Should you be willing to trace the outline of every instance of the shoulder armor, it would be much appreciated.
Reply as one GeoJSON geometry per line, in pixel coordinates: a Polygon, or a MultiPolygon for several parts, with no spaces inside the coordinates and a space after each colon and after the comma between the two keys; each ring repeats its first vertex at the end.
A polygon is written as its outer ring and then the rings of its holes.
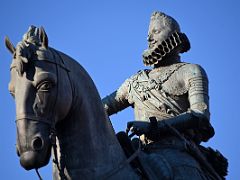
{"type": "MultiPolygon", "coordinates": [[[[200,90],[199,87],[199,86],[203,88],[205,92],[208,92],[208,79],[207,75],[205,71],[200,65],[194,64],[190,64],[184,68],[187,68],[186,71],[187,72],[185,76],[185,78],[188,89],[195,90],[200,90]]],[[[190,93],[191,95],[191,92],[190,93]]]]}
{"type": "Polygon", "coordinates": [[[150,70],[148,69],[143,69],[145,70],[140,70],[135,74],[131,76],[131,77],[126,80],[131,81],[135,81],[139,79],[139,77],[146,73],[147,74],[148,74],[150,70]]]}
{"type": "Polygon", "coordinates": [[[200,77],[207,78],[207,75],[205,71],[200,65],[196,64],[189,64],[187,65],[183,68],[187,68],[186,71],[187,72],[188,72],[186,75],[188,80],[191,80],[189,79],[200,77]]]}
{"type": "Polygon", "coordinates": [[[187,69],[185,67],[189,64],[185,63],[178,63],[171,75],[166,82],[167,83],[164,83],[162,87],[164,91],[171,95],[178,96],[186,94],[188,90],[187,86],[185,82],[185,76],[187,69]]]}

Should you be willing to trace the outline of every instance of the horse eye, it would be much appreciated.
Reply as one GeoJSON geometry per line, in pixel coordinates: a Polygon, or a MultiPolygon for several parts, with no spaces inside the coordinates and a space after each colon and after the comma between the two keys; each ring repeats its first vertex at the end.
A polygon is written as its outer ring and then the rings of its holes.
{"type": "Polygon", "coordinates": [[[40,83],[37,87],[37,89],[40,91],[48,91],[53,87],[53,83],[51,82],[46,81],[42,83],[40,83]]]}

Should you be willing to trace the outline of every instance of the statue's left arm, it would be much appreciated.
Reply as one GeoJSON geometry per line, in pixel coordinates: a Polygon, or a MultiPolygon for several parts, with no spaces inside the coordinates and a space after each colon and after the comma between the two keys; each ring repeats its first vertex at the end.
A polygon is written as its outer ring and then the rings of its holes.
{"type": "Polygon", "coordinates": [[[189,64],[187,68],[188,68],[188,72],[186,75],[185,80],[186,78],[185,82],[188,88],[188,97],[190,105],[190,110],[196,115],[200,117],[205,119],[210,120],[209,104],[208,87],[208,78],[206,73],[202,67],[201,69],[201,66],[193,64],[189,64]]]}
{"type": "MultiPolygon", "coordinates": [[[[178,129],[182,130],[187,129],[196,129],[200,130],[198,135],[201,141],[206,141],[214,135],[214,130],[211,125],[210,122],[209,101],[208,88],[208,78],[206,73],[202,67],[198,65],[192,64],[188,64],[182,69],[186,72],[184,77],[186,86],[187,86],[188,92],[188,98],[190,106],[188,111],[179,115],[174,118],[172,120],[172,124],[177,124],[175,125],[178,129]]],[[[169,123],[171,123],[170,120],[169,123]]]]}
{"type": "MultiPolygon", "coordinates": [[[[184,83],[188,91],[188,95],[189,107],[188,111],[169,119],[166,119],[166,122],[180,131],[185,131],[189,129],[195,130],[195,134],[200,141],[206,141],[214,135],[214,130],[210,123],[209,101],[208,88],[208,79],[207,75],[205,71],[201,66],[194,64],[187,64],[181,69],[183,76],[184,83]]],[[[159,122],[159,128],[163,125],[159,122]]]]}

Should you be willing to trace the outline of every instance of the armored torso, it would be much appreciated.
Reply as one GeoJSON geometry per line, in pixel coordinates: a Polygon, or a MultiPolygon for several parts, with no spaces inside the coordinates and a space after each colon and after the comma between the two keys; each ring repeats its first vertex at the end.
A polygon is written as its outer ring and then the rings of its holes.
{"type": "Polygon", "coordinates": [[[189,104],[187,94],[188,88],[184,80],[184,67],[187,63],[179,63],[168,66],[162,67],[151,70],[144,70],[140,71],[135,75],[129,79],[128,84],[129,91],[128,102],[134,105],[135,116],[136,120],[147,120],[153,116],[160,120],[175,116],[187,111],[189,104]]]}
{"type": "Polygon", "coordinates": [[[183,71],[184,67],[187,63],[179,63],[168,66],[161,67],[151,70],[144,70],[140,71],[129,80],[129,95],[128,99],[129,103],[134,105],[135,118],[138,120],[147,120],[153,116],[160,120],[175,116],[187,111],[189,107],[188,99],[187,94],[187,86],[184,80],[185,79],[183,71]]]}
{"type": "Polygon", "coordinates": [[[189,110],[197,111],[203,113],[207,117],[209,117],[208,98],[208,81],[206,73],[199,65],[183,63],[176,63],[171,65],[159,67],[152,70],[144,70],[140,71],[125,81],[118,90],[103,99],[103,103],[106,111],[110,115],[120,111],[130,105],[134,107],[135,117],[136,120],[148,121],[149,117],[153,116],[160,120],[179,115],[180,114],[189,110]]]}

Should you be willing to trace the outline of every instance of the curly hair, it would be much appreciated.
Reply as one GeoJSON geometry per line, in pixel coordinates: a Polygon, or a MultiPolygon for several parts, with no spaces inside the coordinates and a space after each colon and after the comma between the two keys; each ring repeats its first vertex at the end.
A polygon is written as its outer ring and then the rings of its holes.
{"type": "Polygon", "coordinates": [[[163,23],[164,22],[166,26],[169,26],[172,30],[173,28],[173,31],[181,32],[180,27],[178,23],[175,19],[170,16],[169,16],[162,12],[156,11],[154,12],[153,12],[151,16],[151,20],[154,20],[163,19],[163,23]]]}

